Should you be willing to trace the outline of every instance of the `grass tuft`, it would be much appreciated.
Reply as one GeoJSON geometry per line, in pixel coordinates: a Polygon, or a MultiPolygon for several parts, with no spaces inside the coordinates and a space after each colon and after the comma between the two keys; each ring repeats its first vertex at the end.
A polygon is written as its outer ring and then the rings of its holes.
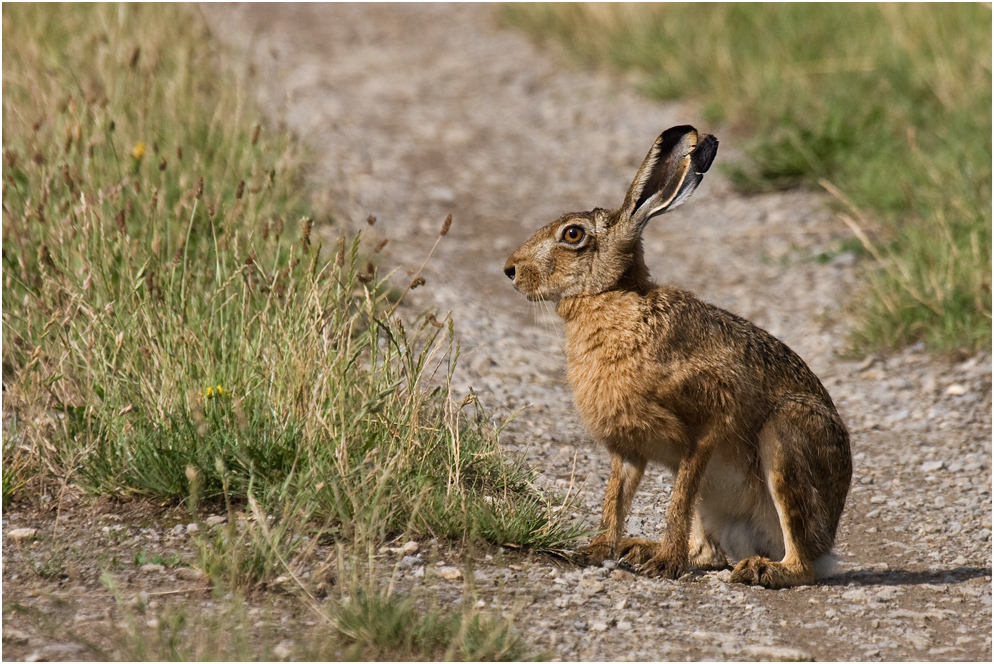
{"type": "Polygon", "coordinates": [[[732,169],[733,182],[746,191],[804,186],[829,189],[876,263],[859,306],[860,323],[852,338],[857,348],[895,347],[920,339],[936,350],[989,348],[991,341],[991,122],[991,9],[983,4],[716,4],[701,5],[642,5],[510,4],[502,10],[504,20],[543,40],[552,40],[577,60],[591,66],[608,65],[634,74],[646,94],[665,99],[698,99],[709,122],[726,122],[751,136],[744,147],[749,161],[732,169]]]}

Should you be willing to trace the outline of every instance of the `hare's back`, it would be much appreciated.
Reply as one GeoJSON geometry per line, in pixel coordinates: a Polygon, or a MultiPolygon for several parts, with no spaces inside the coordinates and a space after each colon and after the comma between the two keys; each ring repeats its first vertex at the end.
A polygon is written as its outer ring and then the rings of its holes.
{"type": "Polygon", "coordinates": [[[739,316],[701,300],[688,291],[670,287],[661,287],[652,292],[647,299],[657,318],[657,355],[664,364],[678,364],[717,380],[730,391],[751,393],[754,398],[778,399],[789,394],[806,395],[831,405],[831,400],[823,385],[799,355],[767,331],[739,316]]]}

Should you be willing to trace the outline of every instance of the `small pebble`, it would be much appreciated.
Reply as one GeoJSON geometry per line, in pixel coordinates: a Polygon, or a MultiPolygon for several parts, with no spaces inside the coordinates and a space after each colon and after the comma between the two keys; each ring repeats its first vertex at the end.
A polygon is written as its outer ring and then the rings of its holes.
{"type": "Polygon", "coordinates": [[[174,573],[177,578],[189,581],[195,581],[203,579],[205,576],[204,572],[198,569],[189,567],[181,567],[176,569],[174,573]]]}
{"type": "Polygon", "coordinates": [[[280,660],[286,660],[292,655],[292,643],[287,640],[282,641],[273,648],[273,655],[280,660]]]}
{"type": "Polygon", "coordinates": [[[34,539],[37,533],[37,528],[17,528],[7,532],[8,539],[14,541],[22,541],[34,539]]]}
{"type": "Polygon", "coordinates": [[[438,575],[447,580],[456,580],[462,578],[463,575],[462,570],[456,567],[448,566],[438,567],[438,575]]]}

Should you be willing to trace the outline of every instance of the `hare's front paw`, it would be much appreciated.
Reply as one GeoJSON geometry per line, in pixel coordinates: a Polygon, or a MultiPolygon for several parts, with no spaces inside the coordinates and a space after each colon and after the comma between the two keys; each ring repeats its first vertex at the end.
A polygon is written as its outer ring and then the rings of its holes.
{"type": "Polygon", "coordinates": [[[800,564],[792,565],[774,561],[759,556],[741,560],[735,567],[731,576],[731,582],[758,585],[772,589],[790,587],[810,583],[815,579],[812,570],[800,564]]]}
{"type": "Polygon", "coordinates": [[[640,571],[645,575],[651,577],[659,577],[669,579],[675,579],[681,576],[688,571],[688,567],[686,556],[682,556],[666,552],[658,554],[643,565],[640,571]]]}
{"type": "Polygon", "coordinates": [[[595,538],[589,545],[582,547],[577,550],[577,563],[589,565],[600,565],[603,561],[615,558],[615,550],[611,543],[606,540],[595,538]]]}
{"type": "Polygon", "coordinates": [[[642,538],[626,538],[621,539],[618,546],[620,560],[633,565],[642,565],[651,560],[660,553],[660,543],[642,538]]]}

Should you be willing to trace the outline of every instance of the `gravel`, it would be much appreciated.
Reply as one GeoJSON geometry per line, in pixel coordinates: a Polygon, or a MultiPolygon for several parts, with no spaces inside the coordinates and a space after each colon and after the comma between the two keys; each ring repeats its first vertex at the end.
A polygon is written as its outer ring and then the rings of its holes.
{"type": "MultiPolygon", "coordinates": [[[[888,354],[854,358],[847,355],[848,298],[861,287],[859,258],[849,253],[817,261],[846,231],[819,195],[804,191],[742,196],[713,168],[689,203],[651,224],[645,235],[646,260],[656,280],[679,285],[762,326],[794,348],[823,380],[853,433],[854,478],[837,543],[839,574],[821,585],[774,591],[728,584],[728,570],[689,574],[677,581],[643,578],[612,562],[598,568],[578,568],[541,556],[504,551],[474,558],[472,573],[450,560],[439,567],[432,542],[380,553],[399,568],[399,589],[427,584],[445,600],[461,603],[466,583],[474,583],[473,601],[508,613],[531,644],[554,660],[632,660],[707,659],[810,661],[814,659],[991,661],[991,357],[987,353],[936,358],[917,344],[888,354]]],[[[705,122],[692,104],[649,102],[611,74],[573,71],[514,32],[498,30],[490,5],[211,5],[202,7],[216,35],[252,63],[261,106],[303,139],[318,155],[312,177],[336,209],[335,224],[319,230],[331,241],[342,231],[363,229],[371,246],[389,238],[381,264],[398,266],[396,280],[404,286],[425,258],[447,213],[454,222],[425,271],[426,286],[412,292],[406,316],[427,308],[452,315],[462,348],[455,398],[473,389],[498,420],[523,409],[504,430],[503,445],[538,470],[543,488],[576,495],[569,513],[593,527],[600,509],[609,462],[581,427],[565,382],[561,324],[549,308],[528,303],[512,289],[501,271],[505,258],[537,228],[564,211],[616,206],[654,137],[670,125],[691,123],[720,137],[719,164],[737,158],[737,137],[705,122]]],[[[671,478],[663,469],[650,467],[629,518],[630,533],[661,537],[671,478]]],[[[69,658],[79,654],[43,646],[18,623],[11,642],[5,613],[4,642],[18,657],[69,658]]],[[[187,523],[173,527],[124,529],[126,538],[180,548],[189,545],[187,523]]],[[[15,513],[4,515],[4,555],[11,555],[14,527],[36,526],[44,537],[52,525],[22,524],[15,513]]],[[[99,530],[116,525],[98,519],[88,527],[104,542],[123,535],[99,530]]],[[[22,574],[4,566],[4,592],[22,574]]],[[[180,573],[169,569],[139,583],[180,573]]]]}

